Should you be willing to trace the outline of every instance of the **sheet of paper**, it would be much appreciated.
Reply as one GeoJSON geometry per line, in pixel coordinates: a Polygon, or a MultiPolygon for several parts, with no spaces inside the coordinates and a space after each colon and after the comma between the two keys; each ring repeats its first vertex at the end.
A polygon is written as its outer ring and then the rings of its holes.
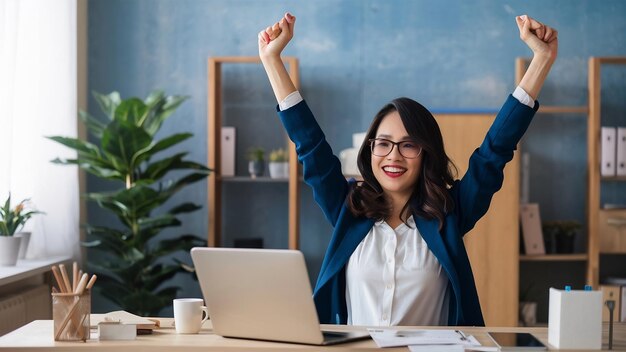
{"type": "Polygon", "coordinates": [[[489,346],[475,346],[453,345],[412,345],[408,347],[410,352],[466,352],[464,351],[471,352],[469,351],[478,352],[496,352],[500,351],[498,347],[489,346]]]}
{"type": "Polygon", "coordinates": [[[409,352],[464,352],[464,345],[413,345],[409,346],[409,352]]]}
{"type": "Polygon", "coordinates": [[[444,329],[424,329],[408,330],[386,329],[374,328],[376,329],[367,329],[371,337],[376,343],[378,347],[391,347],[415,345],[451,345],[474,346],[480,346],[480,343],[472,336],[467,336],[458,330],[444,329]]]}

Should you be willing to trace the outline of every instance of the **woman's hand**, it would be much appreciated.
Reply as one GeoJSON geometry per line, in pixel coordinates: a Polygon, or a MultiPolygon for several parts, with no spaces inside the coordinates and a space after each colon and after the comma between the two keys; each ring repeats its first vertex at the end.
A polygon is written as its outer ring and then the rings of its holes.
{"type": "Polygon", "coordinates": [[[259,55],[277,100],[280,104],[287,96],[296,90],[295,86],[287,72],[280,56],[283,50],[292,38],[295,21],[295,17],[287,12],[280,21],[262,31],[258,35],[259,55]]]}
{"type": "Polygon", "coordinates": [[[552,63],[556,59],[558,51],[558,31],[526,15],[516,16],[516,22],[520,33],[520,37],[528,46],[532,50],[534,55],[547,59],[552,63]]]}
{"type": "Polygon", "coordinates": [[[274,56],[275,57],[280,57],[280,54],[292,38],[296,18],[289,13],[286,13],[283,18],[272,26],[267,27],[266,29],[259,32],[258,37],[259,56],[263,59],[274,56]]]}
{"type": "Polygon", "coordinates": [[[534,99],[536,99],[557,56],[558,50],[558,32],[554,29],[539,22],[526,15],[516,16],[516,20],[520,34],[520,38],[524,41],[533,52],[533,57],[526,71],[519,84],[522,89],[534,99]]]}

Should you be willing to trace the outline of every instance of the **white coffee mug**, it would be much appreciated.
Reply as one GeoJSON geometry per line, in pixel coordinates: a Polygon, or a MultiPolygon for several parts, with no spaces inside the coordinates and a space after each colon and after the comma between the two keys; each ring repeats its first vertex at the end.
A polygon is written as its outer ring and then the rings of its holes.
{"type": "Polygon", "coordinates": [[[173,300],[173,308],[176,332],[180,334],[194,334],[199,332],[203,324],[209,317],[208,308],[203,305],[203,300],[199,298],[182,298],[173,300]]]}

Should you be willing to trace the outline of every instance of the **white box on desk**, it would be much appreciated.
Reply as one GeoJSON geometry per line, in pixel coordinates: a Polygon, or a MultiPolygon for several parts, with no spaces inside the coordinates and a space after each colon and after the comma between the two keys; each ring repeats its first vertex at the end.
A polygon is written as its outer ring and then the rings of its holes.
{"type": "Polygon", "coordinates": [[[98,324],[99,340],[103,341],[108,340],[135,340],[137,335],[137,324],[126,324],[118,322],[102,322],[98,324]]]}
{"type": "Polygon", "coordinates": [[[567,291],[550,288],[549,303],[548,340],[551,345],[560,349],[601,349],[602,345],[602,291],[587,291],[577,290],[567,291]]]}

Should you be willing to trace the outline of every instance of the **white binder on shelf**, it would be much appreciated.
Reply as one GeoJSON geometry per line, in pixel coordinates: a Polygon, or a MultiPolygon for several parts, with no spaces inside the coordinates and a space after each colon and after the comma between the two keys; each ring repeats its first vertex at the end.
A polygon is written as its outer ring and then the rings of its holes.
{"type": "Polygon", "coordinates": [[[618,321],[616,317],[619,315],[620,316],[619,321],[625,323],[626,321],[626,286],[621,286],[621,299],[620,306],[621,310],[620,314],[617,314],[617,312],[614,312],[614,321],[618,321]]]}
{"type": "Polygon", "coordinates": [[[520,205],[520,214],[522,229],[522,234],[524,242],[525,254],[530,255],[539,255],[546,254],[543,238],[539,208],[539,204],[535,203],[528,203],[520,205]]]}
{"type": "Polygon", "coordinates": [[[617,127],[617,137],[616,160],[616,176],[626,176],[626,127],[617,127]]]}
{"type": "Polygon", "coordinates": [[[616,176],[616,169],[615,165],[616,159],[616,128],[612,127],[601,127],[601,176],[616,176]]]}
{"type": "Polygon", "coordinates": [[[221,176],[235,176],[236,152],[235,148],[236,144],[236,133],[235,127],[225,127],[227,126],[221,128],[221,162],[220,166],[221,172],[221,176]]]}

